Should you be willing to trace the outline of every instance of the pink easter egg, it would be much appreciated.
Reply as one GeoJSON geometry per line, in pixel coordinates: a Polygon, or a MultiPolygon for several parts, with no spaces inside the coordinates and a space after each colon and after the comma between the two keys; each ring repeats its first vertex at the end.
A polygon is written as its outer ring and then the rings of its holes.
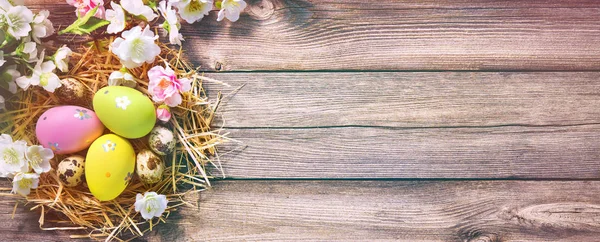
{"type": "Polygon", "coordinates": [[[104,130],[104,126],[93,111],[79,106],[59,106],[50,109],[43,113],[38,120],[36,126],[36,135],[38,140],[43,147],[52,149],[55,154],[63,154],[74,153],[88,148],[92,142],[102,135],[104,130]]]}

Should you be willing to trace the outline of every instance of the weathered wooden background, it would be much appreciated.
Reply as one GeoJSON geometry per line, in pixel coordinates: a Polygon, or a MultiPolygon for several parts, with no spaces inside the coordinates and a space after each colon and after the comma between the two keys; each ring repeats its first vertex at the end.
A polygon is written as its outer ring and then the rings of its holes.
{"type": "MultiPolygon", "coordinates": [[[[485,241],[600,241],[600,2],[594,0],[532,1],[454,0],[400,1],[362,0],[321,0],[307,1],[253,0],[238,23],[216,22],[214,12],[199,24],[183,27],[186,53],[208,76],[229,83],[230,87],[213,84],[206,86],[213,93],[219,90],[230,94],[222,107],[223,124],[240,143],[224,146],[222,160],[226,179],[214,182],[214,188],[201,194],[199,210],[187,209],[179,214],[173,225],[163,226],[144,238],[150,241],[324,240],[485,241]]],[[[67,233],[39,231],[36,217],[21,207],[11,221],[12,205],[3,201],[0,205],[1,240],[66,240],[67,233]]],[[[50,9],[53,22],[67,24],[74,19],[72,10],[61,1],[29,0],[35,7],[50,9]]]]}

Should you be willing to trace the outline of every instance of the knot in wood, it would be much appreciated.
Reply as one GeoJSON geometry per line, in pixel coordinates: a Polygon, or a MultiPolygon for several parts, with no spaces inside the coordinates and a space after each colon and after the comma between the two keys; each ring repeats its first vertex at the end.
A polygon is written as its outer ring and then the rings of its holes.
{"type": "Polygon", "coordinates": [[[223,64],[220,62],[218,61],[216,62],[214,67],[216,71],[222,71],[223,69],[223,64]]]}
{"type": "Polygon", "coordinates": [[[258,20],[264,20],[268,19],[274,14],[275,10],[274,4],[269,0],[262,0],[257,2],[250,5],[248,11],[249,15],[258,20]]]}
{"type": "Polygon", "coordinates": [[[501,241],[499,237],[495,234],[480,234],[476,236],[467,240],[467,242],[499,242],[501,241]]]}
{"type": "Polygon", "coordinates": [[[510,212],[512,216],[511,220],[516,222],[523,227],[536,228],[547,232],[576,231],[587,231],[600,232],[600,209],[600,205],[596,204],[592,204],[575,202],[565,202],[561,203],[553,203],[532,205],[510,212]]]}

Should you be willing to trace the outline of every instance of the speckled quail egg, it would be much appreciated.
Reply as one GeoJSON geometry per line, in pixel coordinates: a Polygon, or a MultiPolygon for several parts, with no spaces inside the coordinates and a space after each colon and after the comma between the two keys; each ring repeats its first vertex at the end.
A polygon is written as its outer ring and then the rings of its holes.
{"type": "Polygon", "coordinates": [[[78,185],[82,182],[84,171],[84,167],[85,163],[84,162],[85,158],[81,156],[75,155],[76,156],[71,156],[64,159],[59,163],[57,171],[60,180],[65,186],[69,187],[73,187],[78,185]]]}
{"type": "Polygon", "coordinates": [[[149,138],[149,146],[152,151],[159,155],[165,155],[170,154],[174,150],[176,141],[174,135],[172,131],[164,127],[160,126],[156,126],[150,133],[149,138]]]}
{"type": "Polygon", "coordinates": [[[89,100],[90,93],[83,84],[79,81],[73,78],[66,78],[61,81],[61,86],[55,92],[55,96],[60,99],[61,103],[68,104],[86,106],[85,104],[89,103],[88,98],[89,100]]]}
{"type": "Polygon", "coordinates": [[[141,151],[137,154],[136,172],[141,181],[146,184],[153,184],[160,181],[162,177],[165,167],[164,162],[156,155],[151,151],[146,149],[141,151]]]}

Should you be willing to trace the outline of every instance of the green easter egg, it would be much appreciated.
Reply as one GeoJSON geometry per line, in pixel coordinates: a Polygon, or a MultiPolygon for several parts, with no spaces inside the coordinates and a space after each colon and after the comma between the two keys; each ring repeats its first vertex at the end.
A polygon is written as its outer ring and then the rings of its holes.
{"type": "Polygon", "coordinates": [[[93,107],[96,114],[102,123],[109,129],[116,134],[126,138],[139,138],[145,136],[152,130],[155,125],[156,119],[156,114],[154,106],[151,100],[144,94],[132,88],[120,86],[109,86],[101,89],[96,93],[93,99],[93,107]]]}

